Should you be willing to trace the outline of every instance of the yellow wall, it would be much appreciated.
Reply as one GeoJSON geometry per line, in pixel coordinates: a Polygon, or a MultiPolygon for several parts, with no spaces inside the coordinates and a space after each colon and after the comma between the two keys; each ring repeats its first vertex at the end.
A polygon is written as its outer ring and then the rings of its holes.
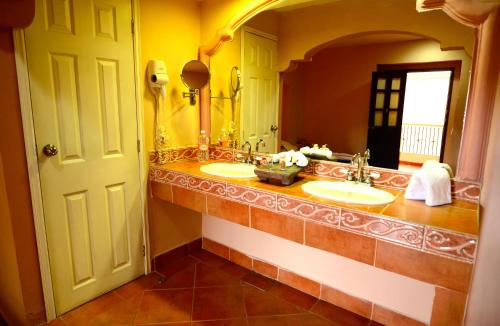
{"type": "Polygon", "coordinates": [[[352,0],[348,1],[340,1],[318,6],[304,8],[282,13],[280,20],[280,39],[278,51],[278,57],[280,72],[288,67],[290,60],[304,59],[308,51],[322,44],[349,35],[377,31],[399,31],[420,34],[440,41],[442,49],[463,47],[470,56],[473,50],[475,34],[473,29],[460,24],[449,17],[441,11],[418,13],[415,9],[415,0],[387,0],[382,2],[378,1],[352,0]]]}
{"type": "MultiPolygon", "coordinates": [[[[199,134],[199,113],[198,98],[195,106],[189,106],[189,99],[184,99],[181,94],[187,90],[181,79],[180,74],[185,63],[198,58],[198,49],[200,45],[200,3],[195,0],[140,0],[140,24],[142,75],[140,77],[144,82],[144,109],[146,141],[147,151],[154,151],[154,132],[155,100],[147,85],[145,76],[148,61],[152,59],[164,60],[170,79],[167,88],[167,95],[165,113],[161,112],[161,122],[166,126],[169,139],[169,147],[179,147],[195,145],[199,134]]],[[[201,236],[201,214],[184,209],[153,198],[148,198],[148,213],[150,244],[150,252],[152,257],[191,241],[201,236]]]]}
{"type": "Polygon", "coordinates": [[[161,123],[166,126],[169,139],[169,147],[176,147],[192,145],[196,144],[199,133],[199,110],[198,103],[194,106],[189,106],[189,99],[182,98],[182,93],[187,90],[180,77],[181,72],[185,63],[198,58],[198,48],[200,44],[200,13],[199,2],[192,0],[141,0],[140,5],[141,60],[142,66],[142,74],[138,77],[144,81],[144,110],[147,150],[154,150],[154,130],[155,100],[146,83],[146,71],[148,60],[156,59],[165,61],[170,80],[167,86],[165,113],[161,115],[161,123]]]}
{"type": "Polygon", "coordinates": [[[148,199],[149,220],[150,248],[151,258],[199,238],[201,237],[201,214],[197,212],[176,205],[170,204],[160,199],[152,198],[148,199]]]}

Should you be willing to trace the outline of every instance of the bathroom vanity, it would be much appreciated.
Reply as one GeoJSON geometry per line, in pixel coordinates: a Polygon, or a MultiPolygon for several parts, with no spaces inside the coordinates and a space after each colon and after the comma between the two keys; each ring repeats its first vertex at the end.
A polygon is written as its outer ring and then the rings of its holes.
{"type": "Polygon", "coordinates": [[[394,202],[383,205],[357,205],[328,200],[309,194],[302,189],[302,185],[310,181],[326,180],[344,181],[346,164],[313,160],[301,175],[298,181],[286,187],[261,182],[256,178],[229,178],[211,175],[201,171],[200,167],[209,163],[234,161],[238,151],[213,147],[211,151],[211,162],[200,163],[194,159],[195,149],[180,149],[170,156],[177,158],[164,165],[150,165],[151,192],[154,197],[203,213],[203,247],[214,253],[312,295],[326,300],[332,291],[339,291],[344,299],[335,304],[375,320],[385,320],[379,314],[391,314],[392,318],[409,318],[429,324],[431,315],[454,313],[461,309],[456,318],[461,318],[472,272],[479,231],[478,206],[479,189],[477,185],[453,181],[453,204],[430,208],[422,202],[403,199],[404,189],[408,183],[410,174],[393,170],[369,167],[380,174],[375,186],[395,196],[394,202]],[[442,305],[452,305],[455,310],[441,309],[442,305]]]}

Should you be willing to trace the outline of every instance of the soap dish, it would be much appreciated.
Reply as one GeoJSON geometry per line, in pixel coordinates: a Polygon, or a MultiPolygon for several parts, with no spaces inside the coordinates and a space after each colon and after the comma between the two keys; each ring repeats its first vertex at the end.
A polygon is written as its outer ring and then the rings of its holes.
{"type": "Polygon", "coordinates": [[[277,183],[283,185],[289,185],[293,183],[298,173],[302,171],[304,167],[298,167],[300,166],[293,165],[284,169],[284,170],[280,169],[279,165],[274,165],[270,167],[268,166],[260,166],[255,168],[254,172],[258,177],[261,181],[268,182],[277,183]]]}

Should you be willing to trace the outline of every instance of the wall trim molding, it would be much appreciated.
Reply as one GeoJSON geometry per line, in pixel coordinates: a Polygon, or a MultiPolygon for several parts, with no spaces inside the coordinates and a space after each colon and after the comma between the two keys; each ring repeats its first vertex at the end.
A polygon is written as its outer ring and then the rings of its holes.
{"type": "MultiPolygon", "coordinates": [[[[53,282],[50,270],[50,265],[43,207],[42,194],[38,164],[38,158],[34,128],[29,76],[27,62],[26,42],[24,29],[14,28],[13,33],[14,47],[23,130],[30,188],[30,192],[35,230],[45,309],[45,315],[48,322],[57,318],[55,304],[53,288],[53,282]]],[[[134,83],[136,98],[137,137],[140,142],[139,165],[141,201],[140,199],[143,240],[146,250],[144,261],[144,270],[147,275],[151,271],[149,243],[149,233],[147,215],[147,190],[149,159],[145,144],[144,116],[142,108],[142,91],[140,44],[139,21],[139,0],[131,0],[132,18],[135,23],[135,29],[133,36],[134,83]]]]}

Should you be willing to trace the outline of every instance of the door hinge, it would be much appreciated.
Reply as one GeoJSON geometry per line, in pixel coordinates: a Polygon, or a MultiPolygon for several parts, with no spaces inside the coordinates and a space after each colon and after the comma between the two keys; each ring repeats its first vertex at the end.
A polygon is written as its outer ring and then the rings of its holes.
{"type": "Polygon", "coordinates": [[[142,245],[141,249],[141,253],[143,257],[145,257],[146,251],[145,245],[142,245]]]}
{"type": "Polygon", "coordinates": [[[133,35],[135,32],[135,22],[132,18],[131,23],[131,31],[133,35]]]}
{"type": "Polygon", "coordinates": [[[137,152],[140,153],[141,151],[141,144],[140,140],[137,140],[137,152]]]}

